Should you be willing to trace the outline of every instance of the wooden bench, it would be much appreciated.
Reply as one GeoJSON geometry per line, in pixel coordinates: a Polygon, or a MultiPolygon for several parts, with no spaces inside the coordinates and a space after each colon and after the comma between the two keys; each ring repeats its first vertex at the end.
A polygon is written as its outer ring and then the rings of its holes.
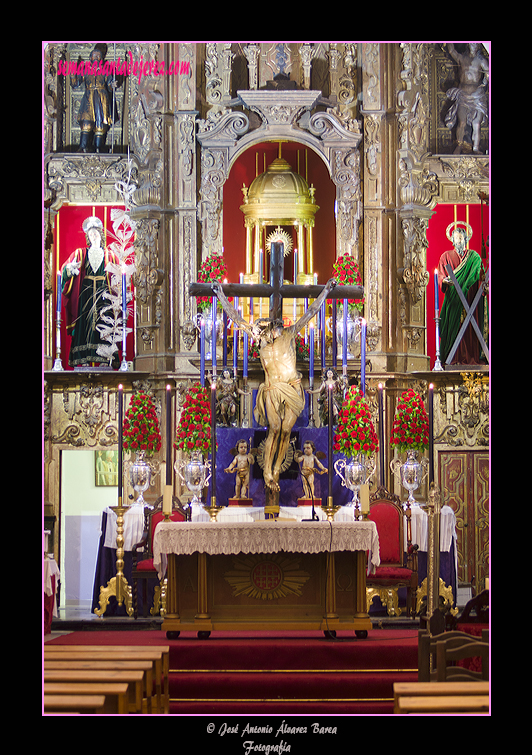
{"type": "Polygon", "coordinates": [[[72,695],[68,696],[62,695],[48,695],[43,697],[43,710],[44,714],[68,714],[66,713],[94,714],[98,715],[102,714],[105,703],[105,697],[102,695],[72,695]]]}
{"type": "Polygon", "coordinates": [[[68,696],[92,696],[103,695],[105,700],[102,713],[107,715],[126,714],[129,712],[129,687],[127,683],[105,682],[45,682],[43,686],[43,693],[45,702],[47,696],[57,696],[61,695],[68,696]]]}
{"type": "Polygon", "coordinates": [[[116,682],[125,683],[128,687],[128,712],[134,714],[141,714],[143,709],[143,698],[145,674],[144,670],[134,669],[130,670],[104,669],[100,670],[80,668],[72,668],[70,663],[66,664],[68,668],[63,668],[63,663],[59,662],[60,668],[43,668],[43,683],[74,682],[88,683],[105,682],[116,682]]]}
{"type": "Polygon", "coordinates": [[[168,714],[169,710],[169,646],[105,645],[104,646],[44,644],[44,660],[52,659],[61,660],[56,654],[68,653],[70,658],[74,660],[74,653],[82,654],[89,660],[104,660],[110,657],[114,660],[148,660],[153,662],[153,674],[155,682],[155,704],[156,710],[151,712],[164,713],[168,714]]]}
{"type": "Polygon", "coordinates": [[[143,706],[143,713],[158,713],[162,712],[159,705],[155,681],[154,662],[153,658],[136,658],[129,653],[125,658],[123,654],[117,654],[116,658],[112,657],[107,653],[71,653],[63,652],[59,653],[45,652],[44,657],[44,669],[52,669],[50,663],[61,664],[60,668],[74,668],[73,663],[79,669],[110,670],[131,669],[143,670],[145,675],[143,706]]]}
{"type": "Polygon", "coordinates": [[[473,681],[469,682],[430,682],[394,683],[394,713],[448,713],[453,712],[476,713],[483,713],[489,711],[489,682],[482,681],[480,682],[473,681]]]}
{"type": "Polygon", "coordinates": [[[489,696],[483,696],[463,695],[455,696],[447,695],[441,696],[401,697],[398,701],[396,713],[401,714],[481,714],[489,712],[489,696]]]}

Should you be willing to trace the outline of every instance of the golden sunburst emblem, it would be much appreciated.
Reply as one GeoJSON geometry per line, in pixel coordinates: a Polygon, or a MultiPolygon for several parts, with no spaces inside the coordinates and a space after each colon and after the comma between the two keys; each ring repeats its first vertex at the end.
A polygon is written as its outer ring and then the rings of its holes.
{"type": "Polygon", "coordinates": [[[295,595],[300,596],[302,587],[308,580],[310,576],[307,572],[300,570],[298,561],[292,557],[281,554],[256,554],[245,557],[234,558],[234,570],[225,573],[224,578],[233,589],[233,596],[244,595],[255,599],[270,600],[295,595]]]}
{"type": "Polygon", "coordinates": [[[273,232],[269,234],[266,240],[266,250],[271,251],[271,242],[279,242],[283,243],[284,247],[284,256],[288,255],[292,249],[293,244],[291,236],[279,226],[273,231],[273,232]]]}

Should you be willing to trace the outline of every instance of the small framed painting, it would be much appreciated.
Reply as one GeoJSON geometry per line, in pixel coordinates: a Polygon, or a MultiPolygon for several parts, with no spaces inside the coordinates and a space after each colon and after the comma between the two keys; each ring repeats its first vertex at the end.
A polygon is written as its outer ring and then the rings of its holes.
{"type": "Polygon", "coordinates": [[[104,486],[118,486],[118,450],[104,450],[102,451],[95,451],[95,484],[97,487],[104,486]]]}

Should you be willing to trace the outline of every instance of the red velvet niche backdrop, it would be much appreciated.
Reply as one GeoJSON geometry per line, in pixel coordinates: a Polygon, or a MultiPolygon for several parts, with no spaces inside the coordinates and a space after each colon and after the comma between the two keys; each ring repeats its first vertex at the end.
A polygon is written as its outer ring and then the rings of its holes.
{"type": "MultiPolygon", "coordinates": [[[[83,221],[88,217],[94,215],[102,220],[106,234],[106,244],[107,248],[115,240],[112,236],[111,209],[115,207],[124,209],[123,205],[63,205],[60,209],[56,219],[55,230],[54,286],[54,289],[57,285],[57,272],[76,249],[85,247],[86,243],[85,234],[82,228],[83,221]]],[[[69,366],[69,355],[71,338],[66,333],[64,308],[62,311],[61,336],[61,356],[63,368],[67,370],[73,369],[69,366]]],[[[134,358],[134,333],[130,332],[127,337],[126,359],[131,362],[134,358]]],[[[54,304],[54,350],[52,355],[55,360],[55,315],[57,298],[57,291],[55,291],[54,304]]],[[[133,318],[130,311],[128,318],[128,327],[133,328],[133,318]]],[[[121,344],[119,344],[119,360],[122,356],[121,344]]],[[[128,307],[131,311],[131,301],[128,307]]]]}
{"type": "MultiPolygon", "coordinates": [[[[426,291],[427,321],[427,352],[430,357],[430,370],[434,365],[436,353],[435,334],[435,307],[434,272],[443,253],[453,248],[446,235],[448,225],[456,221],[465,221],[471,226],[473,233],[468,246],[483,256],[482,244],[484,239],[487,258],[483,260],[486,270],[489,263],[489,206],[478,204],[438,204],[435,212],[429,221],[427,236],[428,245],[427,254],[427,268],[430,278],[426,291]]],[[[444,296],[440,290],[439,297],[440,312],[444,296]]]]}
{"type": "MultiPolygon", "coordinates": [[[[283,142],[281,146],[281,156],[290,164],[293,171],[306,178],[309,186],[315,185],[315,203],[320,207],[315,216],[315,226],[313,230],[314,264],[314,271],[318,276],[318,283],[323,284],[332,276],[332,266],[336,258],[336,236],[334,210],[336,188],[330,178],[328,170],[321,157],[311,149],[300,143],[294,142],[283,142]]],[[[243,202],[242,186],[249,188],[256,176],[262,174],[279,154],[279,142],[265,142],[249,148],[234,163],[224,187],[223,202],[224,221],[223,241],[225,261],[228,267],[228,282],[238,282],[240,273],[245,273],[246,235],[244,223],[244,215],[240,209],[243,202]]],[[[285,259],[285,279],[293,281],[293,250],[285,259]]],[[[269,258],[263,242],[265,278],[269,278],[269,258]]],[[[297,240],[295,230],[292,234],[293,244],[297,249],[297,240]]],[[[266,237],[274,230],[276,226],[267,226],[266,237]]],[[[284,225],[283,230],[290,234],[291,228],[284,225]]]]}

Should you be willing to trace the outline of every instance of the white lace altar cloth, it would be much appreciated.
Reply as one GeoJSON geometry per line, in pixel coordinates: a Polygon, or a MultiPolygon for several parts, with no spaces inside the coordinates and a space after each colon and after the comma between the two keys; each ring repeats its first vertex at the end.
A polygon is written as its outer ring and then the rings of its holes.
{"type": "Polygon", "coordinates": [[[153,550],[154,564],[162,580],[166,571],[166,554],[190,555],[195,552],[203,552],[210,555],[223,554],[295,552],[300,553],[315,553],[333,551],[368,551],[368,573],[372,573],[380,563],[378,532],[375,523],[371,521],[338,522],[318,521],[308,522],[265,520],[252,522],[162,522],[155,531],[153,550]]]}

